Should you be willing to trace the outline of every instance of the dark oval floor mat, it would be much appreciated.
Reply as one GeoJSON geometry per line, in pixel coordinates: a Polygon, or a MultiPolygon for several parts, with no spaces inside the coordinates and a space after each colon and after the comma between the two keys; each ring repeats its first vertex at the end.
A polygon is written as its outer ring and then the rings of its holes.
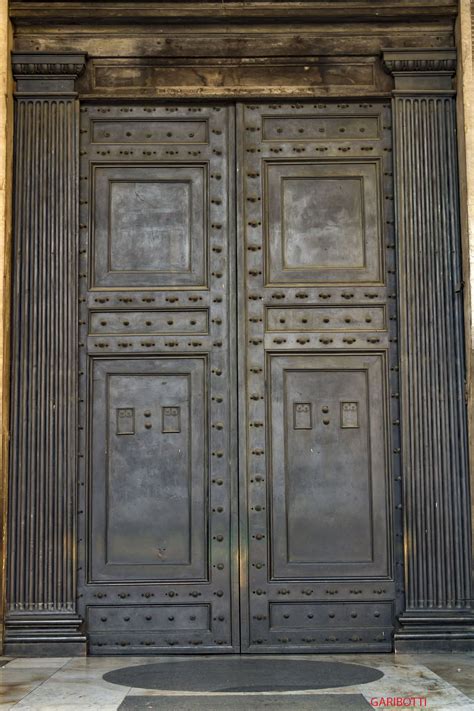
{"type": "Polygon", "coordinates": [[[309,660],[255,659],[195,659],[182,661],[154,663],[123,668],[106,673],[103,677],[108,682],[136,688],[167,691],[240,692],[286,691],[334,688],[363,684],[379,680],[384,674],[378,670],[370,667],[355,664],[339,662],[322,662],[309,660]]]}

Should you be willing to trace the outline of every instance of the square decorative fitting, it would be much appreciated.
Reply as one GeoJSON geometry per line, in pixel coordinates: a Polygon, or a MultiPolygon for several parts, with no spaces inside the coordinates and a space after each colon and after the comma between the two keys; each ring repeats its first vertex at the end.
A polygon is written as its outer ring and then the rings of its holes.
{"type": "Polygon", "coordinates": [[[456,70],[456,50],[451,48],[445,49],[391,49],[383,51],[383,59],[385,70],[395,78],[395,90],[412,93],[414,91],[442,92],[451,91],[453,87],[453,80],[456,70]]]}
{"type": "Polygon", "coordinates": [[[75,96],[75,81],[84,70],[86,62],[86,53],[46,53],[36,52],[28,53],[12,52],[12,68],[13,76],[17,83],[16,94],[21,96],[28,95],[39,96],[44,95],[51,96],[75,96]]]}

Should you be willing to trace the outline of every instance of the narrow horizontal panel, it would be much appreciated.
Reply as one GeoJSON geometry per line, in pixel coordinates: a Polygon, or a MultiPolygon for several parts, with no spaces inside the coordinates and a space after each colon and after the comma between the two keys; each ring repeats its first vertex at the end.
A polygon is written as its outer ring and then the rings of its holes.
{"type": "Polygon", "coordinates": [[[266,329],[270,331],[339,331],[382,330],[386,328],[385,305],[373,306],[338,307],[326,306],[312,306],[307,308],[277,307],[266,308],[265,312],[266,320],[266,329]]]}
{"type": "Polygon", "coordinates": [[[122,631],[127,632],[141,631],[146,632],[164,631],[168,632],[189,631],[210,631],[211,627],[210,615],[211,611],[209,604],[189,605],[184,603],[177,605],[141,605],[103,606],[89,607],[87,615],[89,624],[97,633],[122,631]]]}
{"type": "Polygon", "coordinates": [[[262,141],[311,141],[320,140],[324,141],[331,140],[371,140],[380,138],[380,115],[371,116],[363,115],[353,116],[340,114],[333,116],[327,113],[317,116],[295,116],[262,117],[262,141]]]}
{"type": "Polygon", "coordinates": [[[127,118],[122,120],[118,119],[112,120],[91,120],[91,143],[98,143],[111,144],[115,143],[126,144],[179,144],[208,143],[208,120],[199,121],[182,119],[177,120],[167,119],[160,119],[148,120],[127,118]]]}
{"type": "Polygon", "coordinates": [[[90,336],[87,340],[87,353],[93,355],[101,354],[133,353],[140,354],[161,353],[181,355],[191,352],[196,353],[209,352],[215,344],[220,344],[220,341],[213,341],[209,335],[195,335],[189,334],[185,337],[181,335],[156,335],[152,334],[130,335],[118,335],[90,336]]]}
{"type": "Polygon", "coordinates": [[[378,603],[360,602],[336,602],[332,603],[294,602],[290,603],[270,603],[269,609],[270,623],[270,629],[304,628],[311,630],[322,628],[355,627],[373,627],[388,626],[392,625],[393,606],[391,602],[378,603]]]}
{"type": "Polygon", "coordinates": [[[276,63],[273,72],[269,73],[267,63],[252,62],[244,64],[240,62],[201,63],[197,66],[174,62],[168,65],[148,64],[136,64],[130,59],[120,64],[105,60],[97,60],[92,64],[91,91],[104,91],[130,89],[158,94],[159,89],[175,89],[185,85],[189,92],[196,86],[202,91],[213,87],[226,88],[236,87],[260,89],[302,86],[312,89],[316,86],[327,86],[375,87],[376,81],[375,64],[371,58],[367,61],[328,60],[323,63],[308,59],[305,65],[306,70],[302,71],[301,64],[293,64],[282,61],[276,63]]]}
{"type": "Polygon", "coordinates": [[[179,334],[186,333],[203,335],[208,333],[208,310],[194,310],[184,311],[176,309],[162,310],[150,310],[139,311],[90,312],[90,335],[104,335],[120,333],[125,335],[166,334],[179,334]]]}

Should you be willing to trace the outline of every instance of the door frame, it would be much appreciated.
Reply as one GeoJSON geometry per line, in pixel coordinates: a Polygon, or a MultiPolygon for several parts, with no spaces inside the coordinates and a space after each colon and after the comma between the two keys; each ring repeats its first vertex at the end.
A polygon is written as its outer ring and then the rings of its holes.
{"type": "MultiPolygon", "coordinates": [[[[169,26],[160,29],[168,45],[152,34],[163,18],[159,2],[147,14],[148,29],[140,25],[131,3],[128,9],[129,28],[110,15],[102,18],[110,27],[106,41],[96,38],[89,25],[95,8],[83,8],[78,31],[74,9],[54,2],[40,11],[13,4],[12,17],[17,26],[12,72],[16,83],[16,150],[21,149],[21,136],[32,136],[33,125],[27,103],[39,99],[49,108],[60,98],[68,108],[63,126],[73,138],[69,153],[60,157],[59,169],[71,195],[77,192],[77,115],[79,100],[194,99],[276,98],[301,99],[392,98],[395,138],[397,231],[400,242],[401,347],[402,407],[406,413],[401,454],[404,471],[404,504],[406,607],[395,640],[396,649],[467,649],[474,638],[472,612],[470,530],[466,411],[464,399],[464,345],[460,267],[460,236],[453,81],[456,69],[452,22],[456,12],[454,1],[422,7],[416,2],[381,9],[391,23],[384,34],[373,20],[373,3],[360,3],[356,26],[350,9],[333,8],[332,21],[339,38],[337,49],[328,25],[321,26],[321,3],[305,9],[302,17],[289,2],[284,15],[280,9],[233,8],[214,25],[198,27],[191,7],[168,9],[169,26]],[[453,398],[447,418],[441,401],[429,397],[432,372],[423,359],[423,351],[446,372],[447,393],[453,398]],[[423,234],[425,254],[432,254],[430,240],[434,234],[444,254],[455,254],[444,279],[436,259],[414,262],[415,235],[423,234]],[[409,311],[412,303],[430,303],[444,330],[436,333],[409,311]],[[407,18],[415,16],[424,19],[407,40],[408,48],[384,50],[388,37],[393,48],[404,34],[407,18]],[[430,125],[419,110],[423,103],[433,106],[438,143],[428,141],[430,125]],[[429,456],[421,460],[414,445],[412,422],[418,427],[417,435],[429,456]],[[408,348],[414,327],[423,333],[418,350],[408,348]],[[423,519],[432,527],[429,540],[417,534],[423,519]],[[447,454],[441,462],[435,455],[441,437],[447,454]],[[442,204],[444,230],[436,231],[440,221],[435,205],[442,204]],[[438,540],[446,542],[446,556],[437,555],[438,540]],[[250,12],[256,25],[245,26],[245,12],[250,12]],[[442,508],[443,517],[433,518],[434,504],[442,508]],[[406,119],[413,106],[418,111],[416,121],[406,119]],[[432,170],[435,165],[450,165],[450,172],[432,170]],[[433,300],[429,301],[429,283],[436,284],[433,300]],[[176,79],[171,86],[167,78],[171,66],[176,79]],[[439,436],[433,437],[429,422],[435,422],[439,436]],[[459,431],[466,446],[458,454],[459,431]],[[143,32],[137,57],[136,32],[143,32]],[[452,349],[448,354],[444,347],[447,332],[452,349]],[[429,415],[420,403],[423,399],[431,404],[429,415]],[[203,45],[214,57],[202,58],[203,45]],[[64,31],[68,36],[68,52],[64,52],[64,31]],[[408,205],[404,197],[408,189],[413,199],[408,205]],[[38,17],[51,22],[38,28],[38,17]],[[185,59],[179,42],[186,42],[185,59]],[[416,179],[419,175],[427,176],[425,184],[416,179]]],[[[35,471],[27,460],[11,466],[9,492],[9,580],[5,654],[84,654],[85,640],[73,593],[75,584],[74,514],[67,520],[56,518],[44,532],[24,526],[43,507],[43,491],[33,487],[35,471]],[[57,536],[69,542],[64,561],[68,583],[52,600],[50,571],[25,559],[25,549],[39,551],[57,536]],[[26,593],[15,582],[15,574],[36,581],[26,593]]],[[[39,169],[30,143],[15,166],[14,212],[25,219],[24,195],[31,205],[42,205],[37,186],[21,181],[39,169]]],[[[17,373],[12,404],[12,453],[19,446],[28,449],[28,436],[22,424],[29,414],[33,430],[49,413],[29,413],[23,399],[26,377],[17,373]]],[[[20,258],[14,269],[14,312],[31,319],[30,298],[22,287],[33,266],[20,258]]],[[[53,486],[67,488],[74,503],[76,450],[68,451],[68,468],[59,471],[53,486]]],[[[35,211],[29,232],[29,247],[51,238],[50,230],[35,211]]],[[[60,214],[64,191],[50,181],[48,209],[55,220],[60,214]]],[[[18,364],[18,319],[14,316],[12,362],[18,364]]],[[[35,343],[25,343],[25,367],[38,355],[35,343]]],[[[17,216],[13,231],[16,246],[26,238],[17,216]]],[[[74,236],[77,218],[73,205],[69,206],[70,234],[74,236]]],[[[218,7],[206,8],[213,20],[218,7]]],[[[52,168],[51,157],[44,153],[45,164],[52,168]]]]}

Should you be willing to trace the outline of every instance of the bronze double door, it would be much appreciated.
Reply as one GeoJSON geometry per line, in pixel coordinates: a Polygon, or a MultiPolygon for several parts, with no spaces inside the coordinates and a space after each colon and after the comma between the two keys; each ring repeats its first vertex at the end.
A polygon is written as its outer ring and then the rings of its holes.
{"type": "Polygon", "coordinates": [[[84,104],[81,110],[81,167],[80,380],[87,452],[83,460],[78,557],[80,610],[85,620],[91,653],[287,652],[390,651],[400,585],[397,575],[392,511],[398,503],[394,481],[398,480],[397,317],[390,105],[357,101],[341,103],[159,104],[84,104]]]}

